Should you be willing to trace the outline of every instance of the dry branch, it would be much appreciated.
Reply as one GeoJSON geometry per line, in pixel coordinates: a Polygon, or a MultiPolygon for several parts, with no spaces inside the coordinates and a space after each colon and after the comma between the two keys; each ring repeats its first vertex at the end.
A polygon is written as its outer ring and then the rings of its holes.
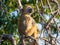
{"type": "MultiPolygon", "coordinates": [[[[39,15],[41,19],[45,22],[44,17],[41,13],[38,5],[38,0],[36,0],[36,5],[38,13],[38,17],[39,15]]],[[[42,3],[42,0],[41,1],[42,3]]],[[[42,4],[43,6],[43,3],[42,4]]]]}
{"type": "Polygon", "coordinates": [[[17,0],[17,5],[20,11],[21,7],[22,9],[23,7],[21,3],[21,0],[17,0]]]}
{"type": "Polygon", "coordinates": [[[59,4],[58,6],[58,1],[53,0],[55,1],[50,1],[56,4],[57,10],[56,10],[52,12],[52,9],[50,5],[49,0],[47,0],[47,4],[50,11],[51,11],[51,15],[52,15],[50,19],[48,21],[45,26],[46,29],[49,28],[49,25],[54,18],[58,12],[59,8],[58,10],[59,4]]]}

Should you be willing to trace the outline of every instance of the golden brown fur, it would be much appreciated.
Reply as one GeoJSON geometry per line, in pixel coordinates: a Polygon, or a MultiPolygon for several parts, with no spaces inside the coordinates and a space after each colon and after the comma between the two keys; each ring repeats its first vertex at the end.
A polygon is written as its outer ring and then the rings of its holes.
{"type": "MultiPolygon", "coordinates": [[[[18,23],[18,31],[19,33],[22,37],[21,39],[23,43],[23,36],[23,35],[30,36],[34,37],[36,40],[37,36],[37,27],[34,19],[30,16],[28,12],[26,12],[26,9],[21,15],[19,18],[18,23]]],[[[25,7],[28,8],[30,6],[25,7]]],[[[20,45],[25,45],[23,44],[22,44],[20,45]]],[[[32,44],[31,44],[29,45],[34,45],[32,44]]]]}

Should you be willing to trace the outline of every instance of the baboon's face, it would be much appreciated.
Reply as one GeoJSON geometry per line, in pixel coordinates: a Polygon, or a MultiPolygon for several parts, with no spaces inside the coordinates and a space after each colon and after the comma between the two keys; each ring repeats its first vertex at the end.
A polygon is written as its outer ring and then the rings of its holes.
{"type": "Polygon", "coordinates": [[[31,6],[30,5],[26,5],[20,10],[22,14],[32,14],[33,10],[31,6]]]}
{"type": "Polygon", "coordinates": [[[29,14],[33,12],[32,7],[30,5],[26,5],[26,7],[25,5],[23,9],[25,14],[26,13],[29,14]]]}
{"type": "Polygon", "coordinates": [[[32,13],[32,8],[30,7],[28,7],[24,10],[28,13],[32,13]]]}

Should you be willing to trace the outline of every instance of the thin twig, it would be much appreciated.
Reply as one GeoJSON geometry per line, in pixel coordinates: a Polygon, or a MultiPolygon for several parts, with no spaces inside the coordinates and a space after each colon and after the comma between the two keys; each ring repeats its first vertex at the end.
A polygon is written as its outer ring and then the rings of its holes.
{"type": "Polygon", "coordinates": [[[39,15],[37,16],[41,16],[39,17],[45,22],[44,18],[40,11],[38,4],[38,0],[36,0],[36,5],[38,12],[39,15]]]}
{"type": "Polygon", "coordinates": [[[47,2],[48,7],[50,11],[51,13],[52,11],[52,9],[50,5],[49,0],[46,0],[47,2]]]}

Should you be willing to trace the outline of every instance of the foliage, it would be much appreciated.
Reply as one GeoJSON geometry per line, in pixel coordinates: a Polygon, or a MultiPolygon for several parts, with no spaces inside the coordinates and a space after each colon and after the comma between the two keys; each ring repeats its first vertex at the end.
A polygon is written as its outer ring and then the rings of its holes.
{"type": "MultiPolygon", "coordinates": [[[[15,16],[15,14],[12,14],[12,17],[10,13],[16,11],[19,13],[17,10],[18,9],[17,2],[16,0],[0,0],[0,34],[11,34],[12,36],[14,36],[17,42],[18,42],[18,37],[16,36],[18,34],[18,31],[17,30],[18,28],[17,27],[18,27],[17,25],[18,25],[18,17],[19,17],[19,15],[15,16]]],[[[36,0],[21,0],[23,7],[25,4],[31,4],[34,9],[35,12],[32,14],[32,17],[36,20],[37,24],[38,22],[43,22],[44,23],[38,14],[38,12],[37,12],[37,8],[36,8],[36,0]]],[[[44,5],[41,4],[39,0],[39,3],[38,3],[39,9],[40,9],[41,13],[44,12],[44,14],[46,14],[49,15],[50,11],[46,5],[46,0],[43,0],[44,5]]],[[[9,45],[10,44],[9,41],[1,42],[0,45],[9,45]],[[2,43],[3,43],[3,44],[2,43]]],[[[60,15],[58,13],[56,17],[58,20],[60,20],[60,15]]],[[[50,5],[53,7],[52,9],[54,10],[56,6],[53,4],[50,5]],[[54,6],[54,7],[53,6],[54,6]]],[[[55,33],[55,28],[54,28],[51,26],[51,30],[53,29],[55,33]]],[[[50,25],[54,25],[54,23],[50,25]]],[[[59,3],[60,3],[60,0],[59,0],[59,3]]],[[[47,22],[47,20],[44,21],[47,22]]]]}

